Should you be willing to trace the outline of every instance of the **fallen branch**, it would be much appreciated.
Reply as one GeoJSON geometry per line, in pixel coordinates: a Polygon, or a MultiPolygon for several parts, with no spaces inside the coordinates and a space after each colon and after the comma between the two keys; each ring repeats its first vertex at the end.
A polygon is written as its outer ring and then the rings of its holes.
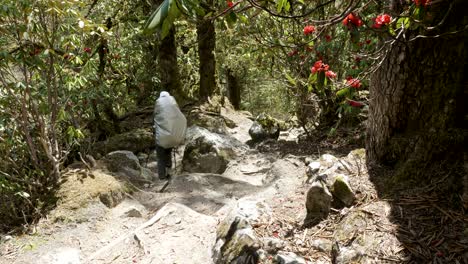
{"type": "Polygon", "coordinates": [[[97,257],[104,253],[109,251],[109,250],[117,245],[126,239],[132,236],[136,236],[136,233],[144,229],[153,225],[157,222],[163,217],[173,213],[175,211],[173,210],[169,211],[165,210],[159,210],[151,219],[130,233],[125,234],[121,236],[115,240],[111,243],[103,247],[94,253],[89,256],[85,262],[85,263],[89,263],[97,257]]]}

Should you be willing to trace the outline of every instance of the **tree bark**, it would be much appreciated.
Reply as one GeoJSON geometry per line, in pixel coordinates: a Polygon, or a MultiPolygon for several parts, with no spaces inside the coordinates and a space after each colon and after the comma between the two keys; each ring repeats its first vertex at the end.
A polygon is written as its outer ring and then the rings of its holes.
{"type": "Polygon", "coordinates": [[[216,88],[215,73],[216,66],[214,53],[216,36],[213,21],[204,19],[198,21],[197,28],[198,51],[199,53],[199,66],[200,82],[199,95],[200,99],[206,99],[210,96],[212,96],[216,88]]]}
{"type": "Polygon", "coordinates": [[[177,46],[175,42],[175,29],[173,25],[170,30],[168,35],[162,40],[159,47],[158,60],[158,69],[160,77],[162,89],[174,95],[179,99],[183,94],[181,90],[181,86],[177,60],[177,46]]]}
{"type": "Polygon", "coordinates": [[[230,102],[233,106],[235,110],[239,110],[240,109],[241,95],[241,88],[236,77],[233,73],[228,67],[226,70],[227,79],[227,83],[228,97],[230,102]]]}
{"type": "MultiPolygon", "coordinates": [[[[419,177],[432,162],[451,159],[454,163],[463,158],[464,146],[466,142],[466,110],[468,68],[466,62],[468,58],[466,48],[468,37],[467,30],[458,33],[431,38],[420,38],[406,43],[396,42],[381,66],[372,76],[370,86],[370,93],[371,97],[366,144],[367,156],[370,165],[378,164],[391,166],[397,170],[397,174],[403,177],[419,177]]],[[[436,32],[429,32],[433,35],[460,30],[467,24],[467,17],[463,12],[463,7],[457,5],[464,1],[457,1],[442,27],[436,32]]],[[[444,16],[448,7],[442,5],[433,9],[436,18],[444,16]]],[[[412,32],[409,39],[419,32],[412,32]]]]}

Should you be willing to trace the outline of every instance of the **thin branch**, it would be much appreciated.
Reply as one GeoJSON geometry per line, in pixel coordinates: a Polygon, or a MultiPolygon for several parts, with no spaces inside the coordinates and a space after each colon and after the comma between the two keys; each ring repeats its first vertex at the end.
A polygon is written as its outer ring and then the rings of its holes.
{"type": "Polygon", "coordinates": [[[312,13],[319,9],[324,7],[334,2],[335,2],[335,0],[331,0],[322,4],[320,4],[314,8],[308,11],[301,15],[296,15],[290,16],[278,14],[279,13],[274,12],[267,8],[258,4],[255,0],[248,0],[249,3],[257,8],[261,9],[265,11],[271,15],[277,17],[289,19],[293,19],[302,18],[308,16],[312,13]]]}
{"type": "Polygon", "coordinates": [[[456,31],[447,32],[435,35],[430,36],[424,35],[418,35],[408,40],[408,42],[411,42],[417,39],[422,38],[428,38],[426,39],[433,38],[437,38],[450,35],[455,35],[464,31],[468,30],[468,25],[465,25],[463,29],[456,31]]]}

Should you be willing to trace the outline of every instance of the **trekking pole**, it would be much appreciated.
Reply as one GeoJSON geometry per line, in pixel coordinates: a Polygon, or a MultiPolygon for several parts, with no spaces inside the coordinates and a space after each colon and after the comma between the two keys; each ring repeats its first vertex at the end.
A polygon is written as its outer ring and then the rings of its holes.
{"type": "Polygon", "coordinates": [[[176,151],[177,147],[176,147],[172,150],[173,158],[174,168],[173,172],[175,175],[177,163],[176,162],[176,151]]]}

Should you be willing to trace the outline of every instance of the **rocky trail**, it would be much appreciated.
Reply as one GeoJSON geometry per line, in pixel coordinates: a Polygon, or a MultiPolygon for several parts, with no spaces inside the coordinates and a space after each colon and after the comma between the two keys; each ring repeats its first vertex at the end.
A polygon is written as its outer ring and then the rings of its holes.
{"type": "MultiPolygon", "coordinates": [[[[0,245],[0,263],[179,263],[290,263],[399,263],[408,261],[408,251],[415,250],[420,257],[436,254],[446,246],[454,254],[451,259],[460,262],[467,259],[465,239],[440,240],[442,235],[435,235],[411,249],[400,237],[403,227],[392,220],[394,209],[390,199],[379,199],[378,191],[366,170],[364,149],[358,149],[338,158],[329,154],[317,153],[313,156],[285,154],[280,151],[261,151],[247,143],[250,139],[248,131],[253,123],[245,114],[224,108],[222,115],[234,124],[225,135],[214,133],[200,127],[191,127],[187,134],[187,144],[178,150],[176,156],[176,175],[168,182],[151,180],[155,169],[154,154],[136,156],[128,151],[118,151],[102,159],[91,171],[71,170],[62,191],[62,199],[58,206],[29,233],[19,236],[3,236],[0,245]],[[424,244],[431,244],[433,249],[424,248],[424,244]]],[[[450,226],[463,233],[463,223],[467,220],[455,212],[445,210],[446,214],[461,221],[450,226]]],[[[279,142],[291,142],[298,145],[297,133],[292,130],[279,136],[279,142]]],[[[407,232],[414,232],[412,227],[407,232]]]]}

